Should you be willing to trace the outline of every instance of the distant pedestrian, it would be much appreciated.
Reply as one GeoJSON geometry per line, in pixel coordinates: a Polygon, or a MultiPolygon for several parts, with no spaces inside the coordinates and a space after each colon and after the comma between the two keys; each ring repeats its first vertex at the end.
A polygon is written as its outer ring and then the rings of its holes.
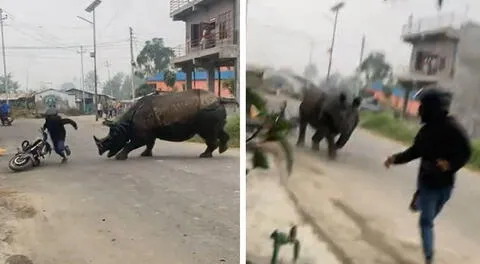
{"type": "Polygon", "coordinates": [[[101,103],[99,102],[97,105],[97,114],[101,119],[103,111],[103,107],[101,103]]]}
{"type": "Polygon", "coordinates": [[[469,139],[463,127],[449,113],[449,109],[452,95],[437,88],[432,88],[419,91],[418,96],[420,100],[419,113],[423,125],[417,134],[411,147],[402,152],[392,155],[385,160],[384,165],[388,168],[393,164],[404,164],[416,159],[421,159],[417,182],[417,190],[409,207],[414,210],[418,209],[421,213],[419,223],[423,249],[426,264],[433,264],[434,250],[434,220],[451,196],[455,181],[455,175],[468,161],[471,155],[471,147],[469,139]]]}

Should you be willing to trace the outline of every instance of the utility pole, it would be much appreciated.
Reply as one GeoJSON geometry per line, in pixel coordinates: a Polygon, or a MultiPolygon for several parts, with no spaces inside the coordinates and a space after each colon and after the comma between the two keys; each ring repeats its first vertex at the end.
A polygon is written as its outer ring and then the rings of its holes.
{"type": "Polygon", "coordinates": [[[357,67],[360,67],[363,61],[364,54],[365,44],[366,39],[365,35],[362,36],[361,47],[360,53],[359,66],[357,67]]]}
{"type": "Polygon", "coordinates": [[[4,39],[4,23],[3,21],[7,19],[7,14],[4,15],[3,9],[0,8],[0,26],[1,30],[2,46],[3,63],[4,71],[4,87],[6,95],[6,101],[7,105],[9,102],[9,97],[8,80],[6,64],[5,44],[4,39]]]}
{"type": "MultiPolygon", "coordinates": [[[[84,74],[84,68],[83,59],[83,55],[85,51],[83,48],[83,46],[80,46],[80,50],[78,53],[80,54],[81,68],[81,77],[82,95],[82,103],[83,111],[85,114],[86,110],[85,95],[85,91],[84,74]]],[[[95,105],[94,107],[96,107],[95,105]]]]}
{"type": "MultiPolygon", "coordinates": [[[[110,81],[111,78],[110,73],[110,67],[111,65],[108,60],[106,60],[105,65],[107,69],[108,81],[106,82],[110,81]]],[[[113,89],[111,89],[110,94],[113,98],[113,89]]]]}
{"type": "MultiPolygon", "coordinates": [[[[96,19],[95,10],[101,2],[101,0],[94,0],[85,10],[86,12],[91,13],[92,13],[92,21],[90,21],[84,18],[77,16],[79,18],[93,25],[93,52],[92,56],[94,60],[94,103],[95,107],[97,106],[98,96],[98,91],[97,70],[97,63],[96,58],[97,60],[96,45],[96,23],[95,25],[96,19]]],[[[98,111],[96,111],[95,110],[96,114],[95,120],[98,121],[99,115],[98,116],[98,111]]]]}
{"type": "Polygon", "coordinates": [[[330,55],[329,56],[329,60],[327,74],[326,79],[328,84],[329,80],[331,71],[331,67],[333,58],[333,52],[335,41],[336,29],[337,25],[338,17],[339,10],[343,7],[344,7],[345,3],[343,2],[339,2],[331,8],[331,11],[335,13],[335,18],[333,27],[333,31],[330,49],[329,50],[330,55]]]}
{"type": "Polygon", "coordinates": [[[130,46],[131,64],[131,73],[132,99],[132,105],[135,101],[135,94],[134,75],[134,69],[135,63],[133,51],[133,28],[131,27],[129,27],[130,37],[130,46]]]}

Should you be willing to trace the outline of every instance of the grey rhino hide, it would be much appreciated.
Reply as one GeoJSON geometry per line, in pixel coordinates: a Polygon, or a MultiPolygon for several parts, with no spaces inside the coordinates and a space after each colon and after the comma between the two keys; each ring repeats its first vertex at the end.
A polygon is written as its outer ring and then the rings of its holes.
{"type": "Polygon", "coordinates": [[[361,97],[355,97],[352,101],[347,104],[347,108],[344,112],[342,117],[343,123],[339,125],[341,130],[339,130],[340,136],[336,142],[336,147],[339,149],[343,147],[347,142],[350,138],[353,132],[356,128],[359,122],[359,107],[361,103],[361,97]]]}
{"type": "Polygon", "coordinates": [[[134,135],[139,136],[144,135],[144,133],[163,126],[167,126],[177,122],[182,122],[196,115],[199,111],[220,102],[214,93],[196,89],[162,95],[152,95],[146,96],[137,101],[116,123],[105,123],[109,128],[109,134],[102,139],[94,138],[96,144],[100,155],[109,150],[108,157],[112,156],[119,152],[128,142],[134,135]]]}
{"type": "Polygon", "coordinates": [[[303,111],[308,117],[315,113],[318,126],[328,126],[330,132],[336,134],[340,134],[340,137],[336,144],[338,149],[339,148],[343,147],[350,137],[357,125],[359,116],[358,109],[361,102],[361,97],[356,97],[352,100],[349,100],[347,95],[343,92],[330,91],[326,92],[316,88],[305,91],[306,92],[301,106],[303,111]]]}
{"type": "Polygon", "coordinates": [[[108,152],[107,157],[111,157],[118,153],[129,141],[129,135],[128,137],[129,132],[128,130],[131,125],[127,122],[120,122],[118,123],[113,123],[103,124],[109,127],[109,132],[107,136],[101,139],[99,139],[94,136],[94,139],[98,149],[99,155],[103,155],[107,150],[108,152]]]}

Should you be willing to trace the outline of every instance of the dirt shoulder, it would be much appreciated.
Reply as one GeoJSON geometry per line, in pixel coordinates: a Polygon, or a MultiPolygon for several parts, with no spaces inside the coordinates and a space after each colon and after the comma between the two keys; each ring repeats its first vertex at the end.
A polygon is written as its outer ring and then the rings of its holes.
{"type": "Polygon", "coordinates": [[[8,188],[1,187],[0,190],[0,263],[4,263],[27,264],[31,263],[26,250],[22,247],[23,243],[19,238],[24,234],[31,233],[31,223],[36,216],[37,218],[37,211],[33,205],[32,198],[8,188]]]}

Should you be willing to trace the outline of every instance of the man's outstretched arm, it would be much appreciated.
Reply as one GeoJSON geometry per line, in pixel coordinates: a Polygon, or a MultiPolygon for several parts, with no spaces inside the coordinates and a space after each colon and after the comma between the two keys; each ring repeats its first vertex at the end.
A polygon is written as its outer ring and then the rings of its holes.
{"type": "Polygon", "coordinates": [[[423,146],[423,129],[420,129],[420,130],[416,136],[413,143],[409,148],[402,152],[392,155],[392,164],[404,164],[421,157],[423,146]]]}
{"type": "Polygon", "coordinates": [[[62,125],[69,124],[73,126],[77,131],[78,128],[77,123],[71,119],[67,118],[62,118],[61,123],[62,121],[62,125]]]}

